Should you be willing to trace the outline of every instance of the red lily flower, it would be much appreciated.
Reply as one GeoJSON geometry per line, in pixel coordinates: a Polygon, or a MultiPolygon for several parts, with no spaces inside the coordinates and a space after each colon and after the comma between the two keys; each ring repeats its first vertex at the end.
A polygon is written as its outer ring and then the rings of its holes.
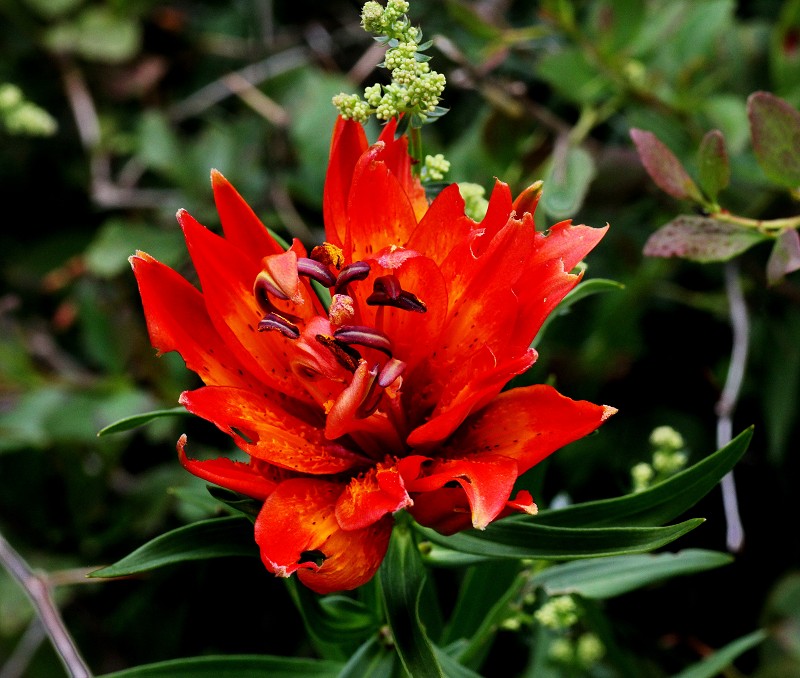
{"type": "Polygon", "coordinates": [[[181,394],[180,403],[229,434],[250,459],[248,464],[223,458],[201,462],[186,457],[184,435],[177,446],[182,464],[198,477],[263,501],[254,532],[266,568],[280,577],[296,572],[303,583],[320,594],[357,587],[372,578],[387,549],[395,512],[404,508],[420,523],[448,534],[471,527],[480,529],[511,511],[537,512],[531,496],[525,490],[510,498],[517,478],[553,451],[595,430],[615,409],[566,398],[549,386],[537,385],[500,392],[509,379],[530,367],[537,357],[530,344],[544,320],[581,277],[570,272],[607,230],[561,223],[537,233],[532,215],[539,192],[529,190],[513,202],[507,184],[497,181],[482,223],[467,218],[457,186],[447,187],[430,205],[412,170],[405,137],[394,139],[395,123],[387,124],[378,142],[369,147],[361,125],[339,119],[335,128],[323,202],[327,243],[308,252],[297,240],[285,253],[232,186],[216,170],[211,183],[225,236],[213,234],[184,211],[177,213],[203,292],[144,252],[130,258],[141,292],[151,341],[160,353],[176,350],[206,386],[181,394]],[[332,302],[327,310],[312,289],[312,280],[331,290],[332,302]]]}

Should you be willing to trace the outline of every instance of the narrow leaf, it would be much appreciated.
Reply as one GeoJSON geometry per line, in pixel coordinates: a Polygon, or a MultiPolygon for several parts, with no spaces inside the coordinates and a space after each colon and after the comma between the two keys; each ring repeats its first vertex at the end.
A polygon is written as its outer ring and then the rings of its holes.
{"type": "Polygon", "coordinates": [[[631,526],[661,525],[681,515],[715,487],[725,474],[730,471],[746,451],[753,433],[752,426],[740,434],[724,447],[683,471],[642,492],[613,498],[577,504],[556,510],[542,510],[536,517],[537,523],[556,526],[596,526],[625,524],[631,526]]]}
{"type": "Polygon", "coordinates": [[[397,660],[397,655],[382,643],[378,635],[374,634],[353,654],[336,678],[392,678],[397,660]]]}
{"type": "Polygon", "coordinates": [[[238,655],[216,656],[206,656],[172,660],[139,666],[124,670],[103,675],[101,678],[248,678],[258,675],[274,678],[305,678],[310,675],[319,678],[337,678],[342,667],[342,663],[329,661],[295,658],[288,658],[264,655],[238,655]]]}
{"type": "Polygon", "coordinates": [[[724,137],[720,130],[711,130],[704,136],[699,148],[698,156],[699,176],[699,182],[702,189],[711,201],[716,202],[719,192],[727,187],[730,181],[730,167],[724,137]]]}
{"type": "Polygon", "coordinates": [[[672,678],[714,678],[724,671],[738,656],[761,643],[768,635],[765,630],[757,630],[732,642],[705,658],[700,662],[677,674],[672,678]]]}
{"type": "Polygon", "coordinates": [[[165,566],[187,561],[233,556],[258,557],[258,552],[254,541],[252,523],[239,517],[226,517],[199,521],[163,534],[148,542],[112,565],[94,571],[88,576],[102,578],[128,576],[144,572],[165,566]]]}
{"type": "Polygon", "coordinates": [[[786,275],[800,269],[800,236],[796,230],[790,229],[783,232],[776,240],[769,258],[766,268],[768,283],[772,285],[779,283],[786,275]]]}
{"type": "Polygon", "coordinates": [[[588,598],[603,599],[612,597],[677,576],[711,569],[731,563],[733,558],[728,554],[698,549],[689,549],[674,553],[640,554],[570,562],[547,568],[533,577],[533,583],[543,587],[550,596],[577,593],[588,598]]]}
{"type": "Polygon", "coordinates": [[[800,187],[800,113],[785,101],[768,92],[755,92],[748,97],[747,108],[753,146],[757,160],[769,179],[790,189],[800,187]]]}
{"type": "Polygon", "coordinates": [[[644,255],[656,257],[678,257],[702,263],[726,261],[768,238],[754,229],[739,226],[707,217],[692,215],[681,215],[663,226],[649,237],[644,248],[644,255]]]}
{"type": "Polygon", "coordinates": [[[681,163],[668,147],[664,144],[651,132],[631,128],[630,133],[644,168],[659,188],[673,197],[703,203],[700,191],[681,163]]]}
{"type": "Polygon", "coordinates": [[[189,413],[183,406],[173,408],[153,411],[145,413],[129,416],[119,420],[101,429],[97,434],[98,437],[121,432],[133,429],[148,423],[154,419],[162,417],[185,415],[189,413]]]}
{"type": "Polygon", "coordinates": [[[420,623],[418,608],[425,575],[424,567],[410,530],[399,526],[394,529],[387,554],[379,572],[380,582],[386,613],[387,621],[391,630],[397,652],[406,671],[415,678],[443,678],[443,671],[434,653],[433,647],[420,623]]]}
{"type": "Polygon", "coordinates": [[[476,554],[509,559],[529,558],[547,560],[568,560],[647,552],[668,544],[701,524],[704,519],[693,519],[672,526],[662,527],[649,527],[567,528],[550,526],[537,523],[528,516],[526,521],[501,520],[492,524],[483,531],[472,530],[447,537],[441,535],[431,529],[419,527],[425,538],[453,549],[476,554]]]}

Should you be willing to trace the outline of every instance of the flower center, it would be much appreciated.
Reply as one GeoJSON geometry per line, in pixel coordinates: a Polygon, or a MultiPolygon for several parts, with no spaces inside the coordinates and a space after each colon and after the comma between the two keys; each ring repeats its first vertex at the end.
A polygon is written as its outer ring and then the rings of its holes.
{"type": "MultiPolygon", "coordinates": [[[[293,372],[327,414],[326,435],[332,439],[349,433],[368,453],[373,446],[377,454],[386,455],[387,447],[401,451],[409,428],[400,401],[400,390],[407,363],[396,357],[391,337],[371,324],[359,324],[358,310],[350,290],[370,277],[371,267],[367,261],[358,261],[345,265],[342,250],[328,242],[313,249],[309,257],[299,257],[292,250],[265,258],[254,285],[254,296],[265,315],[258,325],[259,331],[276,331],[293,342],[295,350],[291,359],[293,372]],[[302,316],[294,313],[307,301],[301,278],[313,281],[333,292],[327,315],[302,316]]],[[[403,288],[399,279],[392,273],[374,278],[371,293],[364,300],[368,306],[394,308],[413,313],[427,313],[426,304],[414,294],[403,288]]],[[[382,318],[382,308],[375,317],[382,318]]]]}

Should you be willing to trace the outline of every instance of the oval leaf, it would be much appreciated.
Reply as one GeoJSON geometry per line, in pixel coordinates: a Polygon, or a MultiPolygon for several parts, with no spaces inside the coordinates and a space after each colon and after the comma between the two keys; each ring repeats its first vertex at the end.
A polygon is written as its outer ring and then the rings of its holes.
{"type": "Polygon", "coordinates": [[[544,180],[544,188],[540,204],[543,210],[550,216],[558,220],[570,217],[576,213],[582,205],[590,184],[595,175],[595,165],[591,155],[582,148],[570,146],[560,155],[557,150],[544,180]]]}
{"type": "Polygon", "coordinates": [[[729,161],[723,134],[718,130],[711,130],[704,136],[699,148],[698,156],[699,176],[699,182],[702,189],[710,200],[716,202],[719,192],[728,186],[730,179],[730,170],[729,161]]]}
{"type": "Polygon", "coordinates": [[[747,108],[753,146],[758,162],[769,179],[790,189],[800,187],[800,113],[785,101],[768,92],[755,92],[748,97],[747,108]]]}
{"type": "Polygon", "coordinates": [[[790,229],[782,233],[776,240],[769,258],[766,271],[769,285],[774,285],[781,281],[787,274],[800,269],[800,236],[796,230],[790,229]]]}
{"type": "Polygon", "coordinates": [[[129,576],[165,566],[187,561],[232,556],[258,557],[258,551],[254,541],[252,523],[239,517],[226,517],[201,521],[170,531],[148,542],[112,565],[94,571],[88,576],[101,578],[129,576]]]}
{"type": "Polygon", "coordinates": [[[418,549],[409,530],[397,525],[393,531],[388,551],[379,571],[381,589],[383,597],[387,621],[392,632],[396,650],[407,673],[416,678],[443,678],[444,674],[435,654],[432,646],[420,622],[418,610],[420,596],[424,581],[425,573],[418,549]]]}
{"type": "Polygon", "coordinates": [[[643,130],[632,128],[630,134],[645,169],[659,188],[670,195],[679,199],[690,200],[697,202],[703,202],[699,189],[676,156],[651,132],[643,130]]]}
{"type": "Polygon", "coordinates": [[[501,520],[488,526],[484,531],[471,530],[448,537],[443,536],[431,529],[419,527],[425,538],[455,550],[498,558],[520,559],[527,558],[546,560],[570,560],[647,552],[668,544],[701,524],[704,519],[693,519],[672,526],[647,528],[643,527],[577,528],[553,527],[537,523],[534,519],[527,517],[526,521],[501,520]]]}
{"type": "Polygon", "coordinates": [[[576,593],[588,598],[604,599],[620,595],[673,577],[715,568],[731,563],[733,558],[728,554],[698,549],[689,549],[676,553],[640,554],[571,562],[548,568],[533,577],[533,583],[543,587],[549,596],[576,593]]]}
{"type": "Polygon", "coordinates": [[[133,429],[148,423],[154,419],[162,417],[183,415],[190,414],[183,406],[173,408],[153,411],[145,413],[129,416],[119,420],[101,429],[97,434],[98,437],[121,432],[133,429]]]}
{"type": "Polygon", "coordinates": [[[278,657],[265,655],[230,655],[228,656],[207,656],[165,661],[131,668],[126,670],[105,674],[100,678],[221,678],[250,678],[254,676],[268,676],[272,678],[304,678],[311,675],[317,678],[337,678],[342,667],[342,663],[320,660],[278,657]]]}
{"type": "Polygon", "coordinates": [[[693,215],[681,215],[663,226],[649,237],[643,251],[646,256],[661,257],[677,257],[703,263],[726,261],[768,238],[756,230],[720,221],[713,218],[693,215]]]}
{"type": "MultiPolygon", "coordinates": [[[[716,486],[726,473],[731,470],[746,451],[753,434],[752,426],[740,434],[724,447],[683,471],[641,492],[613,498],[577,504],[556,510],[542,510],[536,517],[537,522],[549,525],[570,526],[596,526],[625,524],[631,526],[661,525],[680,516],[716,486]]],[[[509,520],[522,520],[526,517],[521,517],[509,520]]]]}

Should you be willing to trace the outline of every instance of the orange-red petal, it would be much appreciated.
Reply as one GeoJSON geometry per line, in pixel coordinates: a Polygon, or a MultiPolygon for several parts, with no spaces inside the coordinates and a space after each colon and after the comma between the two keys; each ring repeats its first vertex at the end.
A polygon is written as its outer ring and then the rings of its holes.
{"type": "Polygon", "coordinates": [[[308,422],[284,410],[278,403],[249,390],[221,387],[206,387],[181,394],[180,402],[191,412],[212,422],[223,431],[233,437],[238,446],[252,456],[289,470],[312,474],[328,474],[341,472],[367,464],[367,460],[338,443],[326,439],[321,425],[308,422]]]}
{"type": "Polygon", "coordinates": [[[367,582],[377,570],[387,549],[392,527],[392,518],[388,515],[366,528],[348,531],[342,530],[336,519],[335,510],[336,502],[343,489],[342,485],[318,479],[297,478],[284,481],[267,499],[255,523],[255,538],[260,548],[262,560],[268,570],[284,578],[296,572],[302,583],[320,594],[353,589],[367,582]]]}
{"type": "Polygon", "coordinates": [[[220,458],[209,460],[196,460],[188,458],[185,451],[187,439],[183,434],[178,441],[177,448],[180,462],[186,470],[199,478],[259,500],[265,500],[276,487],[277,483],[260,473],[250,464],[235,461],[225,458],[220,458]]]}
{"type": "Polygon", "coordinates": [[[379,464],[371,469],[363,476],[352,479],[340,496],[336,505],[336,519],[344,531],[364,528],[376,522],[388,514],[409,506],[413,503],[405,487],[401,473],[396,466],[389,464],[379,464]]]}

